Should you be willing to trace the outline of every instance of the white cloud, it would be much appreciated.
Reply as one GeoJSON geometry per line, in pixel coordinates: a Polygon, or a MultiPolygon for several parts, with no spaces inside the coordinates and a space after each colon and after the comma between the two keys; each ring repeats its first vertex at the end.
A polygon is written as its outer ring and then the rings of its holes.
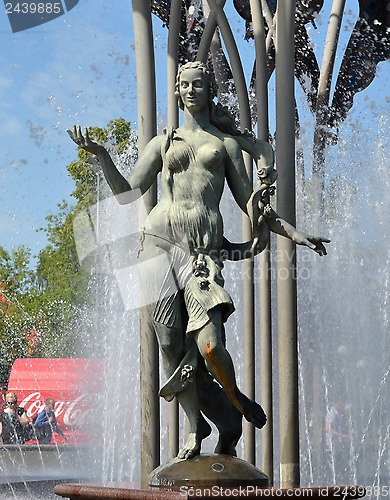
{"type": "Polygon", "coordinates": [[[0,120],[0,135],[9,136],[15,136],[20,135],[23,131],[23,127],[19,120],[15,117],[5,117],[3,116],[0,120]]]}
{"type": "Polygon", "coordinates": [[[0,76],[0,89],[6,89],[12,86],[13,81],[12,80],[12,79],[2,76],[0,76]]]}

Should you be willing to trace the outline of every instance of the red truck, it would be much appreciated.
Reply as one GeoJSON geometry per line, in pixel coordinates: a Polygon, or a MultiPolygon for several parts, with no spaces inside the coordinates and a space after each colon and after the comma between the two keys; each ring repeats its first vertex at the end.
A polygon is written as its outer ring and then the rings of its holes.
{"type": "MultiPolygon", "coordinates": [[[[58,424],[70,443],[88,443],[94,440],[99,432],[100,417],[99,406],[103,373],[101,360],[97,359],[77,358],[65,358],[61,359],[49,358],[19,358],[14,363],[10,375],[8,386],[8,390],[16,393],[18,397],[18,404],[25,408],[28,417],[32,420],[44,407],[44,403],[47,398],[53,398],[55,402],[54,410],[58,424]]],[[[54,433],[52,442],[62,443],[63,439],[58,434],[54,433]]]]}

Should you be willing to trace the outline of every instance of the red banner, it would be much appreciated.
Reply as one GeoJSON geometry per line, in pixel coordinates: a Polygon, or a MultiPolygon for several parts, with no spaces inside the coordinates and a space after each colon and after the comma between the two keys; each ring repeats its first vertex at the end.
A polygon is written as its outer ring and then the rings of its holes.
{"type": "MultiPolygon", "coordinates": [[[[102,385],[102,365],[99,360],[80,358],[74,359],[34,358],[17,359],[12,368],[8,386],[8,390],[16,393],[18,397],[18,404],[25,409],[28,417],[32,420],[44,407],[45,400],[52,397],[55,401],[54,411],[59,426],[66,436],[68,442],[86,443],[96,438],[96,434],[99,433],[100,418],[99,405],[99,390],[102,385]]],[[[57,443],[62,443],[62,438],[55,433],[54,438],[57,443]]]]}

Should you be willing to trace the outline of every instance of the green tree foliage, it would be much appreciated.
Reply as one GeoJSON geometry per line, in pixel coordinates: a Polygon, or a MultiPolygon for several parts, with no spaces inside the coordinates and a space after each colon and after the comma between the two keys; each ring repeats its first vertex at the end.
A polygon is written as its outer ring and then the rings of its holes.
{"type": "MultiPolygon", "coordinates": [[[[31,251],[26,247],[19,247],[8,253],[0,246],[0,320],[0,350],[2,362],[2,372],[6,373],[15,359],[19,357],[69,357],[88,354],[93,337],[92,333],[94,321],[92,317],[94,276],[82,269],[78,258],[73,231],[73,221],[78,214],[97,202],[97,175],[88,162],[89,154],[79,148],[78,158],[66,168],[75,182],[75,189],[72,194],[76,201],[73,207],[64,201],[58,204],[58,212],[46,217],[47,225],[41,229],[46,235],[48,243],[39,253],[35,261],[31,257],[31,251]]],[[[106,145],[116,159],[124,158],[126,162],[134,163],[137,153],[135,135],[128,122],[121,118],[110,122],[105,129],[95,128],[89,129],[90,137],[106,145]]]]}
{"type": "Polygon", "coordinates": [[[0,246],[0,336],[1,358],[5,365],[11,363],[19,354],[23,355],[27,355],[28,341],[27,336],[30,332],[32,325],[29,320],[29,311],[33,302],[32,298],[37,290],[35,278],[35,273],[29,267],[31,255],[29,250],[24,247],[20,247],[8,253],[0,246]]]}
{"type": "Polygon", "coordinates": [[[45,229],[49,243],[44,249],[40,251],[37,269],[37,279],[40,289],[44,291],[47,297],[53,300],[60,297],[64,300],[79,305],[83,303],[85,299],[85,291],[87,280],[86,274],[81,271],[78,261],[73,235],[73,224],[75,209],[70,209],[65,201],[58,206],[59,212],[46,218],[47,225],[45,229]]]}

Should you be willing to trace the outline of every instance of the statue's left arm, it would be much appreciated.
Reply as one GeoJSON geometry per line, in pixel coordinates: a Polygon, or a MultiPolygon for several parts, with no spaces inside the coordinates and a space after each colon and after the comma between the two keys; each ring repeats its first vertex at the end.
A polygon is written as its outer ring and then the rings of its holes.
{"type": "Polygon", "coordinates": [[[292,225],[279,216],[276,212],[272,210],[270,215],[265,219],[271,231],[277,234],[287,237],[297,244],[306,246],[322,256],[327,254],[327,252],[324,243],[330,243],[330,240],[324,237],[319,236],[309,235],[298,230],[292,225]]]}
{"type": "MultiPolygon", "coordinates": [[[[324,244],[331,242],[327,238],[309,235],[298,230],[278,215],[275,211],[271,210],[266,217],[260,217],[252,210],[250,214],[254,230],[253,238],[258,240],[255,253],[258,253],[264,249],[264,244],[266,241],[264,227],[263,231],[257,222],[261,218],[261,226],[265,221],[272,232],[273,232],[289,238],[297,244],[306,246],[322,256],[327,254],[324,244]]],[[[235,200],[243,211],[248,215],[248,203],[252,198],[252,191],[247,173],[245,167],[242,155],[241,146],[244,150],[244,144],[239,145],[239,141],[234,140],[237,138],[228,137],[225,141],[225,146],[229,159],[226,170],[226,178],[235,200]]],[[[271,175],[273,171],[269,161],[273,161],[273,154],[268,153],[268,147],[263,157],[265,171],[270,170],[271,175]]]]}
{"type": "Polygon", "coordinates": [[[226,179],[233,196],[242,211],[250,217],[252,223],[253,235],[252,233],[253,240],[242,244],[233,244],[225,240],[224,245],[229,260],[236,260],[249,257],[257,254],[264,250],[268,242],[269,235],[266,226],[256,223],[259,219],[259,214],[252,210],[248,210],[248,203],[253,193],[250,181],[246,171],[241,148],[237,140],[231,137],[226,137],[224,143],[227,154],[226,175],[226,179]]]}

